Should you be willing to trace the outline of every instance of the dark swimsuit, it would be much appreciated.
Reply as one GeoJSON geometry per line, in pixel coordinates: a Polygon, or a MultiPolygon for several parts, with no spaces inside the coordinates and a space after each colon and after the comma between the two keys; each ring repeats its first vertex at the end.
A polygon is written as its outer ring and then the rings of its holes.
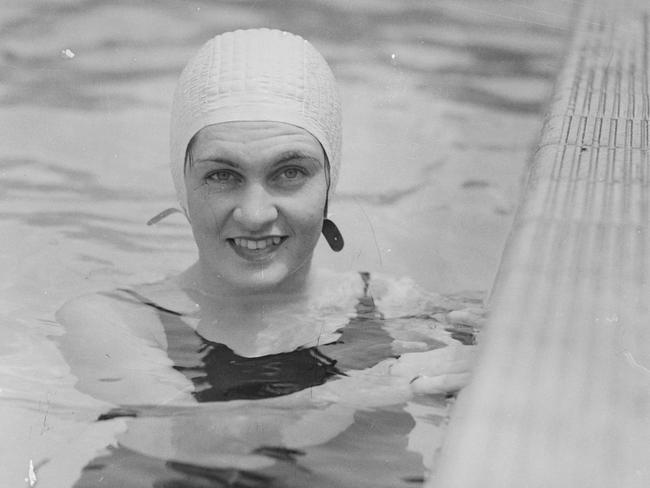
{"type": "Polygon", "coordinates": [[[299,348],[291,352],[252,357],[242,357],[226,345],[205,339],[184,322],[181,313],[165,308],[130,290],[121,290],[142,303],[156,309],[168,340],[167,354],[174,363],[174,368],[185,375],[195,385],[194,398],[201,402],[270,398],[289,394],[311,387],[321,385],[330,379],[345,375],[344,371],[351,369],[364,369],[392,356],[391,346],[392,338],[381,326],[381,318],[368,291],[369,274],[361,273],[365,286],[363,295],[356,306],[357,317],[339,331],[341,335],[337,341],[317,347],[299,348]]]}
{"type": "MultiPolygon", "coordinates": [[[[303,466],[297,460],[306,453],[278,446],[262,446],[253,452],[276,458],[274,467],[256,471],[214,468],[157,459],[119,445],[108,449],[108,453],[93,460],[85,467],[74,488],[94,488],[104,486],[174,488],[225,487],[321,487],[340,486],[330,469],[337,465],[347,465],[349,455],[365,468],[360,469],[375,475],[363,482],[356,480],[354,485],[363,488],[411,486],[422,481],[421,475],[407,476],[422,471],[421,457],[406,450],[406,436],[414,424],[410,415],[399,409],[356,412],[354,425],[325,444],[307,449],[315,472],[303,466]],[[394,462],[386,464],[390,457],[394,462]]],[[[168,339],[168,354],[176,369],[192,381],[195,387],[193,395],[198,402],[206,402],[277,397],[319,385],[344,376],[346,371],[368,368],[394,355],[391,346],[393,339],[383,328],[384,321],[368,291],[369,274],[361,273],[365,285],[364,294],[357,303],[355,316],[340,330],[341,336],[337,341],[316,347],[300,348],[290,352],[249,358],[238,355],[226,345],[205,339],[182,320],[182,314],[165,308],[130,290],[121,291],[157,310],[168,339]]],[[[136,408],[118,408],[101,415],[97,420],[107,420],[115,417],[149,415],[136,408]]]]}

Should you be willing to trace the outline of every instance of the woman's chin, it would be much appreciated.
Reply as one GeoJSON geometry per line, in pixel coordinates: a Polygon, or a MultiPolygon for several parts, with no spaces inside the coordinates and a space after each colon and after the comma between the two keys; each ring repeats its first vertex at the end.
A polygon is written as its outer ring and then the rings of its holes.
{"type": "Polygon", "coordinates": [[[213,294],[219,294],[225,296],[241,296],[253,294],[293,294],[301,292],[306,285],[310,267],[311,255],[301,261],[288,263],[283,259],[274,259],[255,263],[244,260],[230,260],[225,267],[223,261],[215,263],[215,260],[208,261],[199,259],[197,267],[202,277],[203,288],[213,294]]]}

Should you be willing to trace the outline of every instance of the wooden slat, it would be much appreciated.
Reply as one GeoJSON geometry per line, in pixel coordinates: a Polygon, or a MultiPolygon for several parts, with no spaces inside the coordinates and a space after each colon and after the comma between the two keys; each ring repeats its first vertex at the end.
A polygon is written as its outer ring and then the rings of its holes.
{"type": "Polygon", "coordinates": [[[538,150],[530,164],[527,184],[493,292],[491,320],[482,338],[482,350],[472,384],[460,395],[436,472],[427,486],[439,488],[527,488],[531,487],[650,488],[650,349],[649,166],[648,150],[650,105],[648,81],[650,1],[590,0],[583,3],[574,26],[575,33],[564,69],[560,75],[538,150]]]}

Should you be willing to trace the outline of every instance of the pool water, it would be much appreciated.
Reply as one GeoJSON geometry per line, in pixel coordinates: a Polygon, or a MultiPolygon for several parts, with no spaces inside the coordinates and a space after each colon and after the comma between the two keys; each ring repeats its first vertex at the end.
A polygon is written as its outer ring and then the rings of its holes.
{"type": "MultiPolygon", "coordinates": [[[[136,419],[123,415],[104,421],[95,420],[116,406],[75,390],[75,379],[52,338],[64,332],[53,316],[65,301],[80,295],[154,281],[185,269],[196,257],[189,227],[179,213],[150,228],[144,222],[161,210],[175,204],[167,160],[168,113],[173,86],[183,64],[201,43],[218,32],[243,27],[272,26],[304,35],[326,56],[340,82],[344,109],[344,145],[341,181],[330,211],[346,240],[344,252],[335,255],[319,243],[315,262],[336,271],[367,270],[411,278],[432,292],[488,291],[516,206],[523,169],[540,127],[543,110],[566,45],[572,2],[477,0],[456,1],[372,0],[343,1],[277,0],[170,1],[5,0],[0,7],[0,97],[0,161],[2,293],[0,299],[0,486],[103,486],[88,476],[106,455],[132,462],[139,473],[123,468],[121,486],[229,486],[255,486],[304,484],[305,469],[318,474],[311,486],[376,486],[392,465],[400,483],[416,484],[434,465],[420,453],[434,451],[443,433],[450,402],[436,397],[374,409],[353,406],[354,422],[333,439],[292,452],[267,443],[240,447],[248,452],[237,469],[225,465],[188,474],[188,462],[209,447],[213,439],[200,429],[206,416],[233,414],[227,403],[196,409],[156,410],[143,406],[136,419]],[[128,435],[130,423],[150,432],[191,432],[175,450],[176,460],[160,456],[129,457],[118,439],[128,435]],[[434,410],[439,417],[420,420],[434,410]]],[[[278,407],[289,426],[298,415],[317,414],[310,406],[294,407],[278,407]]],[[[227,422],[219,434],[233,446],[247,436],[227,431],[227,422]]],[[[255,418],[266,418],[252,405],[237,411],[255,418]]],[[[351,414],[331,411],[330,424],[351,414]]]]}
{"type": "Polygon", "coordinates": [[[117,437],[118,444],[106,450],[85,465],[75,488],[101,486],[207,486],[311,486],[407,487],[422,481],[425,470],[421,452],[409,445],[416,437],[414,432],[442,423],[449,401],[443,396],[434,396],[406,402],[400,386],[377,365],[394,355],[394,337],[400,321],[410,325],[410,341],[401,341],[406,350],[419,338],[417,351],[443,346],[448,339],[443,326],[433,316],[401,319],[381,316],[369,297],[363,297],[336,341],[287,352],[256,357],[242,357],[223,344],[208,341],[197,334],[185,322],[189,317],[161,307],[156,309],[170,343],[167,353],[177,369],[193,383],[191,394],[198,404],[180,404],[176,401],[159,405],[131,405],[109,410],[97,417],[99,422],[126,423],[127,430],[117,437]],[[433,329],[418,337],[418,330],[433,329]]]}

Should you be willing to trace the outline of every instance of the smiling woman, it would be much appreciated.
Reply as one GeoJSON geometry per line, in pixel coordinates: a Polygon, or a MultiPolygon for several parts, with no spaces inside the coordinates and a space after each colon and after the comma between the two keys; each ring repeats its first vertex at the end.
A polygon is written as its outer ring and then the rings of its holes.
{"type": "Polygon", "coordinates": [[[466,383],[474,348],[460,345],[446,330],[455,319],[472,332],[482,319],[470,313],[449,313],[464,303],[425,292],[408,280],[392,280],[357,272],[337,273],[312,268],[312,257],[321,232],[335,251],[344,244],[336,225],[325,217],[340,166],[341,118],[336,83],[327,63],[307,41],[286,32],[258,29],[223,34],[206,43],[184,69],[175,94],[171,123],[171,167],[178,200],[191,226],[198,250],[198,261],[183,273],[159,282],[78,298],[67,303],[56,316],[66,331],[58,343],[78,381],[77,388],[120,407],[99,417],[104,422],[119,417],[135,417],[110,453],[84,469],[78,485],[141,486],[121,477],[126,467],[137,465],[142,486],[171,486],[180,475],[198,483],[223,479],[266,480],[261,484],[231,484],[227,486],[274,486],[276,477],[282,486],[334,486],[342,481],[309,455],[300,470],[295,470],[295,457],[306,452],[331,455],[347,442],[366,450],[370,443],[391,458],[390,473],[375,468],[380,459],[369,459],[359,468],[369,486],[399,486],[422,478],[424,460],[413,465],[413,446],[406,455],[406,437],[423,428],[405,409],[407,400],[427,398],[415,407],[422,420],[447,407],[443,395],[435,409],[425,395],[453,393],[466,383]],[[375,425],[386,425],[390,430],[377,442],[375,425]],[[199,402],[222,405],[200,410],[199,402]]]}
{"type": "Polygon", "coordinates": [[[304,288],[308,278],[313,251],[322,229],[328,188],[325,154],[318,141],[304,129],[281,122],[229,122],[206,127],[199,131],[188,146],[185,179],[188,202],[187,211],[199,252],[199,261],[192,271],[192,279],[203,287],[222,294],[247,293],[258,291],[292,292],[304,288]]]}

